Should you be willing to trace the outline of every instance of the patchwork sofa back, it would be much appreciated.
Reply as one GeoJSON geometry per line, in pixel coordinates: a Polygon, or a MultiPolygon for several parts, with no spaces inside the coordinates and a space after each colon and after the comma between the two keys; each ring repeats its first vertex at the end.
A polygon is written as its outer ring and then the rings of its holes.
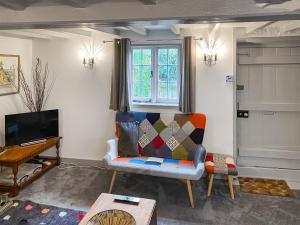
{"type": "Polygon", "coordinates": [[[139,125],[139,136],[138,145],[140,156],[165,158],[165,159],[188,160],[194,160],[196,152],[196,147],[198,144],[202,144],[206,122],[206,115],[197,113],[191,114],[177,114],[157,113],[135,112],[117,112],[116,119],[117,124],[121,122],[129,122],[136,121],[139,125]]]}

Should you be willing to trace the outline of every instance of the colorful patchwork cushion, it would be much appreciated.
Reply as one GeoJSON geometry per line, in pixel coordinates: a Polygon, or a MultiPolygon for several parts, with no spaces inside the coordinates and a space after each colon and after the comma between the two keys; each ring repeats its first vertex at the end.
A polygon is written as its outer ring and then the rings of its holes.
{"type": "Polygon", "coordinates": [[[211,174],[221,174],[237,176],[238,174],[235,163],[234,164],[234,159],[230,156],[222,154],[208,153],[207,153],[205,161],[205,167],[206,173],[211,174]]]}
{"type": "Polygon", "coordinates": [[[137,121],[139,124],[139,136],[138,147],[140,155],[150,157],[155,157],[179,160],[188,160],[193,161],[195,157],[197,146],[202,143],[206,121],[206,116],[203,114],[193,113],[195,114],[170,114],[156,113],[134,112],[117,112],[116,123],[132,121],[137,121]]]}
{"type": "Polygon", "coordinates": [[[126,163],[135,164],[150,165],[164,167],[183,168],[191,169],[195,169],[194,163],[193,161],[183,160],[164,159],[160,158],[148,157],[142,157],[128,158],[124,158],[121,157],[113,159],[113,162],[126,163]]]}

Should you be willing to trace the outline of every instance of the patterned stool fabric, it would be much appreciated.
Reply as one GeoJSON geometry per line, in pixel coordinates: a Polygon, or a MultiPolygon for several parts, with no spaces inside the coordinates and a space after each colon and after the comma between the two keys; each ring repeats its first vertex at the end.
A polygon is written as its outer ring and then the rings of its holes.
{"type": "Polygon", "coordinates": [[[206,173],[211,174],[219,174],[228,175],[237,176],[238,174],[235,163],[234,164],[234,159],[230,156],[222,154],[208,153],[207,154],[205,161],[205,167],[206,173]]]}

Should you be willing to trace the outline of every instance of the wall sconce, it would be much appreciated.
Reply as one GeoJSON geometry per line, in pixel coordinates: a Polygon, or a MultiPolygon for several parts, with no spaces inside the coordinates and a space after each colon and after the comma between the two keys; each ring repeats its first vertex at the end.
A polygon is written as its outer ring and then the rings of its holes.
{"type": "Polygon", "coordinates": [[[94,41],[91,41],[87,44],[83,44],[82,53],[83,61],[83,65],[87,68],[92,69],[95,63],[97,56],[103,48],[103,46],[99,45],[95,45],[94,41]]]}
{"type": "Polygon", "coordinates": [[[203,57],[205,65],[210,66],[216,65],[218,58],[219,44],[216,40],[210,39],[212,40],[205,40],[200,44],[202,45],[203,57]]]}
{"type": "Polygon", "coordinates": [[[209,48],[205,48],[204,51],[204,61],[207,66],[209,66],[216,65],[218,57],[217,56],[217,52],[215,48],[211,47],[209,48]]]}
{"type": "Polygon", "coordinates": [[[204,61],[206,65],[211,66],[216,64],[217,60],[217,54],[208,54],[204,53],[204,61]]]}
{"type": "Polygon", "coordinates": [[[93,57],[89,57],[85,58],[84,56],[83,61],[83,63],[85,67],[93,68],[94,62],[95,64],[95,59],[93,57]]]}

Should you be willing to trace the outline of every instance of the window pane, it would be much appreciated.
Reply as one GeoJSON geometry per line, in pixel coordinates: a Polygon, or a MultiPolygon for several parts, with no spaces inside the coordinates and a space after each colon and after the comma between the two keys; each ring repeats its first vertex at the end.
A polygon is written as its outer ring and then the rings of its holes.
{"type": "Polygon", "coordinates": [[[168,81],[177,81],[177,66],[169,66],[168,68],[168,72],[169,76],[168,77],[168,81]]]}
{"type": "Polygon", "coordinates": [[[139,98],[143,97],[142,94],[142,82],[134,82],[134,89],[133,87],[134,91],[134,97],[138,97],[139,98]]]}
{"type": "Polygon", "coordinates": [[[151,65],[151,49],[143,49],[142,53],[143,59],[143,65],[151,65]]]}
{"type": "Polygon", "coordinates": [[[166,82],[160,82],[159,85],[159,98],[168,98],[168,86],[166,82]]]}
{"type": "Polygon", "coordinates": [[[143,79],[142,75],[142,71],[141,66],[134,66],[134,81],[142,81],[143,79]]]}
{"type": "Polygon", "coordinates": [[[136,65],[141,65],[142,61],[142,53],[141,49],[134,49],[133,52],[133,64],[136,65]]]}
{"type": "Polygon", "coordinates": [[[149,66],[143,66],[142,79],[144,82],[150,82],[151,76],[151,67],[149,66]]]}
{"type": "Polygon", "coordinates": [[[177,99],[177,83],[175,82],[170,82],[168,86],[168,98],[173,99],[177,99]]]}
{"type": "Polygon", "coordinates": [[[159,80],[162,81],[168,81],[168,67],[166,66],[159,66],[159,80]]]}
{"type": "Polygon", "coordinates": [[[159,49],[158,52],[158,64],[161,65],[166,65],[168,62],[168,53],[167,49],[159,49]]]}
{"type": "Polygon", "coordinates": [[[144,82],[142,87],[143,93],[143,97],[146,98],[150,98],[151,96],[151,87],[150,83],[146,83],[144,82]]]}
{"type": "Polygon", "coordinates": [[[178,59],[178,49],[168,49],[168,64],[171,65],[177,65],[178,59]]]}

